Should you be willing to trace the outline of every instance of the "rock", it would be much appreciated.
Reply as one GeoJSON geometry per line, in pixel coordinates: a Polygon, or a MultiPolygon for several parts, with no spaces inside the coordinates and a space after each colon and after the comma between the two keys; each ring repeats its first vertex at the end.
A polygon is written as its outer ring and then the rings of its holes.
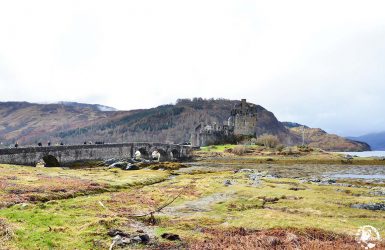
{"type": "Polygon", "coordinates": [[[225,186],[229,186],[234,184],[234,181],[229,180],[225,180],[224,183],[225,186]]]}
{"type": "Polygon", "coordinates": [[[124,169],[127,170],[139,170],[140,168],[136,165],[132,164],[128,164],[126,168],[124,169]]]}
{"type": "Polygon", "coordinates": [[[258,173],[256,174],[250,174],[249,173],[248,178],[252,181],[251,186],[257,186],[261,185],[260,176],[260,174],[258,173]]]}
{"type": "Polygon", "coordinates": [[[117,162],[118,160],[114,158],[110,158],[112,159],[108,159],[103,162],[104,165],[109,166],[112,164],[117,162]]]}
{"type": "Polygon", "coordinates": [[[160,236],[164,239],[166,239],[172,241],[181,240],[179,236],[180,235],[169,233],[164,233],[160,236]]]}
{"type": "Polygon", "coordinates": [[[315,182],[318,183],[322,181],[318,178],[313,178],[309,179],[309,182],[315,182]]]}
{"type": "Polygon", "coordinates": [[[351,208],[365,209],[370,210],[377,211],[377,210],[381,211],[385,211],[385,203],[368,203],[366,204],[355,204],[351,205],[351,208]]]}
{"type": "Polygon", "coordinates": [[[148,234],[143,233],[135,234],[129,234],[122,231],[118,229],[110,229],[107,234],[111,237],[115,237],[113,239],[114,244],[118,246],[126,246],[130,244],[147,244],[150,242],[150,238],[148,234]]]}
{"type": "Polygon", "coordinates": [[[305,190],[305,188],[301,187],[292,187],[290,188],[289,189],[289,190],[296,191],[305,190]]]}
{"type": "Polygon", "coordinates": [[[131,238],[131,243],[136,244],[142,243],[142,241],[139,235],[135,236],[131,238]]]}
{"type": "Polygon", "coordinates": [[[137,161],[134,159],[128,159],[127,162],[132,164],[137,163],[142,161],[137,161]]]}
{"type": "Polygon", "coordinates": [[[107,234],[111,237],[115,237],[115,236],[119,235],[123,237],[129,237],[129,234],[125,233],[122,231],[118,229],[110,229],[107,234]]]}
{"type": "Polygon", "coordinates": [[[150,242],[150,238],[148,234],[143,234],[139,235],[139,236],[141,240],[141,243],[144,244],[146,244],[150,242]]]}
{"type": "Polygon", "coordinates": [[[332,184],[336,183],[336,179],[332,179],[331,178],[324,180],[326,181],[330,184],[332,184]]]}
{"type": "Polygon", "coordinates": [[[118,168],[125,169],[127,167],[128,163],[126,162],[118,161],[120,162],[116,162],[110,165],[109,164],[109,168],[118,168]]]}
{"type": "Polygon", "coordinates": [[[336,179],[328,178],[318,179],[320,178],[312,178],[308,180],[309,182],[318,183],[320,185],[325,185],[336,184],[336,179]]]}
{"type": "Polygon", "coordinates": [[[239,169],[238,172],[241,173],[253,173],[256,171],[252,169],[239,169]]]}
{"type": "Polygon", "coordinates": [[[29,205],[28,203],[21,203],[20,206],[21,209],[27,208],[29,205]]]}
{"type": "Polygon", "coordinates": [[[131,244],[131,239],[127,237],[123,237],[119,235],[117,235],[113,238],[113,242],[115,242],[115,245],[119,246],[123,246],[121,247],[131,244]]]}
{"type": "Polygon", "coordinates": [[[260,174],[249,174],[248,177],[249,179],[254,181],[259,179],[261,176],[260,174]]]}
{"type": "Polygon", "coordinates": [[[355,187],[355,186],[349,183],[338,183],[335,185],[339,186],[346,187],[355,187]]]}
{"type": "Polygon", "coordinates": [[[371,195],[378,196],[385,196],[385,188],[376,187],[372,189],[374,191],[370,192],[371,195]]]}

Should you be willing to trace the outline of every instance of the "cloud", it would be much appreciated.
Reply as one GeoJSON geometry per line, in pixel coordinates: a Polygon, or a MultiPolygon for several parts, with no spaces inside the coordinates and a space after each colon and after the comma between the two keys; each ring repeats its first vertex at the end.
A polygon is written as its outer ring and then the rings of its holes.
{"type": "Polygon", "coordinates": [[[121,109],[146,108],[175,101],[179,97],[222,97],[234,99],[246,98],[271,110],[282,120],[292,120],[344,135],[355,135],[373,131],[385,130],[382,116],[384,109],[385,18],[383,11],[385,4],[381,1],[291,1],[155,1],[15,1],[0,2],[0,101],[12,100],[41,102],[80,101],[103,104],[121,109]]]}

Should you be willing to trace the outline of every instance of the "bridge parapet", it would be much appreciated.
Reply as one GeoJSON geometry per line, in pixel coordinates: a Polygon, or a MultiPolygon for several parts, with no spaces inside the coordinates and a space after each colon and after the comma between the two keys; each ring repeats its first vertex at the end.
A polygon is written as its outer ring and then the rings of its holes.
{"type": "Polygon", "coordinates": [[[174,144],[155,143],[143,142],[135,142],[131,143],[98,144],[88,145],[72,145],[37,147],[32,147],[5,149],[0,149],[0,163],[34,166],[45,157],[50,156],[55,157],[60,164],[67,164],[72,162],[90,160],[103,160],[111,158],[133,158],[134,154],[137,150],[141,152],[144,158],[148,158],[154,150],[160,151],[162,161],[169,160],[181,160],[190,157],[191,149],[189,146],[174,144]]]}

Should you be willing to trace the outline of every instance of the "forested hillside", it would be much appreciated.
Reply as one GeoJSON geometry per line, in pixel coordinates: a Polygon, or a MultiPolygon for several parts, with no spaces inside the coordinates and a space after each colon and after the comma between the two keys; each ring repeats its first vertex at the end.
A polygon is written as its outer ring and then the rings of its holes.
{"type": "MultiPolygon", "coordinates": [[[[17,142],[21,145],[35,145],[39,142],[45,143],[49,141],[53,144],[59,143],[72,144],[100,141],[107,143],[131,141],[181,143],[189,142],[192,130],[199,124],[209,124],[213,123],[222,124],[227,120],[233,107],[240,101],[221,99],[209,99],[196,98],[192,99],[178,99],[176,104],[162,105],[155,108],[129,111],[116,111],[112,108],[99,105],[72,103],[46,104],[37,104],[22,102],[14,102],[0,103],[0,140],[3,146],[7,146],[17,142]]],[[[301,135],[297,130],[294,123],[283,123],[278,121],[274,114],[261,106],[257,106],[257,118],[258,122],[257,135],[265,134],[272,134],[278,136],[283,144],[292,145],[300,143],[301,135]]],[[[307,137],[307,143],[324,149],[341,151],[348,150],[367,150],[366,144],[356,142],[334,135],[325,133],[313,133],[307,137]]]]}

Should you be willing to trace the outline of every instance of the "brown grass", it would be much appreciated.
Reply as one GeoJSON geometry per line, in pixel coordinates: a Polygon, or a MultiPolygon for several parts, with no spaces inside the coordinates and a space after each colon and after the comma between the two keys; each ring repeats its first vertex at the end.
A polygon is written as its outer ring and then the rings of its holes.
{"type": "Polygon", "coordinates": [[[237,145],[237,146],[233,148],[231,152],[236,155],[240,156],[245,154],[246,152],[247,154],[247,150],[246,146],[242,145],[237,145]]]}
{"type": "Polygon", "coordinates": [[[5,219],[0,218],[0,247],[5,244],[5,242],[10,240],[14,237],[14,233],[12,227],[7,223],[5,219]]]}
{"type": "MultiPolygon", "coordinates": [[[[226,230],[210,229],[203,231],[209,235],[209,238],[201,241],[195,241],[188,243],[187,249],[196,250],[203,250],[207,249],[214,250],[246,250],[265,249],[288,250],[301,249],[312,250],[325,249],[329,250],[336,249],[344,249],[353,250],[363,249],[353,236],[343,235],[316,229],[308,229],[304,230],[294,229],[283,229],[257,230],[248,230],[241,228],[235,228],[226,230]]],[[[385,249],[385,242],[378,242],[375,249],[385,249]]]]}
{"type": "Polygon", "coordinates": [[[46,176],[40,176],[32,183],[22,183],[8,179],[5,177],[0,179],[0,187],[2,192],[0,192],[0,207],[8,207],[15,204],[27,202],[47,201],[57,199],[63,199],[77,196],[86,193],[92,193],[99,192],[107,186],[90,181],[77,178],[52,177],[46,176]]]}

